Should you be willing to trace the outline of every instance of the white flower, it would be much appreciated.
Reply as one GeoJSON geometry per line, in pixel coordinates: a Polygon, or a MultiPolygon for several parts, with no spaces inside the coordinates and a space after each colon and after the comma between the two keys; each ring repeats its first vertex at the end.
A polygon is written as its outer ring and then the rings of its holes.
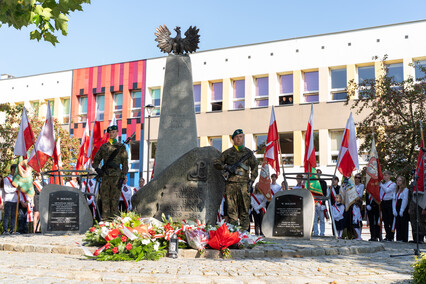
{"type": "Polygon", "coordinates": [[[144,239],[140,242],[144,245],[148,245],[150,242],[150,240],[148,239],[144,239]]]}
{"type": "Polygon", "coordinates": [[[110,226],[110,222],[105,222],[105,226],[109,227],[110,226]]]}
{"type": "Polygon", "coordinates": [[[132,220],[131,219],[130,217],[126,217],[122,219],[122,223],[126,223],[132,220]]]}
{"type": "Polygon", "coordinates": [[[155,241],[154,246],[154,250],[157,251],[158,251],[160,243],[159,245],[159,242],[155,241]]]}
{"type": "Polygon", "coordinates": [[[107,236],[109,231],[108,228],[104,227],[102,227],[101,230],[101,236],[104,238],[107,236]]]}

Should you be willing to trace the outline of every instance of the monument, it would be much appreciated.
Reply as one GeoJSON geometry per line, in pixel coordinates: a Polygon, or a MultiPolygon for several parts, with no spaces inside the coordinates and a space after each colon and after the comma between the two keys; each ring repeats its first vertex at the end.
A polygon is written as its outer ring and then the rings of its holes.
{"type": "Polygon", "coordinates": [[[77,233],[84,234],[93,224],[93,218],[87,203],[86,198],[80,190],[76,188],[62,186],[54,184],[49,184],[44,187],[40,195],[40,214],[41,232],[44,234],[64,234],[77,233]]]}
{"type": "Polygon", "coordinates": [[[314,200],[310,191],[303,189],[294,189],[287,191],[281,191],[277,192],[269,205],[268,209],[263,219],[262,226],[262,231],[266,237],[298,238],[305,239],[310,239],[313,227],[314,211],[314,200]]]}
{"type": "Polygon", "coordinates": [[[132,198],[133,207],[138,214],[145,217],[154,217],[161,220],[162,214],[172,217],[174,221],[185,219],[198,220],[212,224],[216,224],[217,212],[223,195],[225,184],[221,173],[213,168],[213,161],[220,156],[220,152],[212,147],[197,148],[197,137],[194,105],[191,61],[188,53],[194,52],[198,47],[199,40],[198,29],[191,27],[185,32],[186,38],[181,38],[180,27],[174,28],[178,35],[174,38],[170,38],[170,32],[166,26],[160,26],[156,33],[158,45],[163,52],[169,53],[166,63],[164,84],[162,100],[156,158],[154,172],[154,179],[135,194],[132,198]]]}

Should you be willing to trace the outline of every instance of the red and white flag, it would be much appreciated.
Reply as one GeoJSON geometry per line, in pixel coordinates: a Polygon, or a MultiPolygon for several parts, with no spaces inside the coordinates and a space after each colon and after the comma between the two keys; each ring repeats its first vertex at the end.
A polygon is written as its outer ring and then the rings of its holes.
{"type": "Polygon", "coordinates": [[[267,160],[268,164],[274,169],[277,175],[281,174],[280,173],[279,160],[279,135],[278,133],[276,120],[275,117],[274,108],[272,105],[271,117],[269,126],[267,139],[266,144],[265,154],[264,157],[268,159],[267,160]]]}
{"type": "Polygon", "coordinates": [[[23,108],[21,121],[19,130],[14,150],[14,155],[21,156],[25,159],[27,158],[27,152],[32,145],[33,145],[35,138],[29,122],[28,120],[27,113],[25,108],[23,108]]]}
{"type": "Polygon", "coordinates": [[[91,158],[92,160],[102,144],[101,121],[100,114],[100,113],[98,112],[94,123],[90,137],[90,141],[88,151],[86,155],[87,158],[91,158]]]}
{"type": "Polygon", "coordinates": [[[48,102],[47,112],[46,116],[46,120],[42,128],[29,159],[28,163],[35,171],[40,172],[44,166],[48,159],[51,155],[52,157],[55,146],[55,134],[53,120],[50,107],[50,102],[48,102]],[[39,161],[40,165],[39,167],[38,161],[39,161]],[[39,158],[37,162],[37,157],[39,158]]]}
{"type": "MultiPolygon", "coordinates": [[[[105,135],[102,137],[101,145],[108,142],[109,140],[109,133],[107,131],[103,134],[105,135]]],[[[110,126],[117,125],[116,119],[115,116],[114,116],[109,125],[110,126]]]]}
{"type": "Polygon", "coordinates": [[[424,143],[425,142],[421,141],[421,147],[419,151],[418,159],[417,164],[416,171],[418,175],[418,178],[416,183],[416,187],[414,188],[414,192],[415,192],[417,188],[419,192],[424,192],[424,178],[425,176],[424,171],[425,167],[424,165],[426,161],[425,162],[426,159],[423,159],[423,164],[422,161],[422,154],[423,154],[421,149],[424,147],[424,143]]]}
{"type": "Polygon", "coordinates": [[[354,121],[351,113],[347,121],[346,127],[342,137],[342,142],[340,150],[339,161],[338,159],[337,167],[340,173],[345,177],[350,177],[352,173],[355,169],[359,169],[358,154],[357,144],[356,137],[356,133],[354,121]]]}
{"type": "Polygon", "coordinates": [[[315,150],[313,132],[313,106],[311,103],[311,112],[307,127],[307,129],[305,139],[305,145],[304,164],[304,168],[305,172],[309,173],[313,171],[311,169],[316,168],[317,163],[315,154],[315,150]]]}
{"type": "Polygon", "coordinates": [[[89,160],[86,156],[86,154],[88,151],[90,140],[90,135],[89,131],[90,125],[88,120],[86,120],[86,125],[81,142],[79,153],[77,160],[76,166],[76,170],[81,170],[85,168],[86,164],[89,160]]]}
{"type": "MultiPolygon", "coordinates": [[[[54,151],[52,157],[54,161],[53,164],[52,169],[53,171],[57,170],[61,170],[62,168],[61,150],[60,143],[60,138],[59,136],[56,142],[54,151]]],[[[63,185],[62,178],[60,179],[59,177],[51,176],[50,179],[50,184],[58,184],[63,185]]]]}
{"type": "Polygon", "coordinates": [[[383,177],[379,161],[378,156],[375,145],[375,140],[373,136],[372,144],[369,156],[369,160],[366,172],[366,190],[379,205],[381,201],[380,196],[380,188],[379,183],[383,178],[383,177]]]}

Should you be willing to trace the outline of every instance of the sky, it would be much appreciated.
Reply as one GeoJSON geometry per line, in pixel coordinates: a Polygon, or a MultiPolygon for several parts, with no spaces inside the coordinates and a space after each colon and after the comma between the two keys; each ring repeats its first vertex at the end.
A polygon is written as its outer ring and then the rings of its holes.
{"type": "Polygon", "coordinates": [[[200,51],[233,46],[356,29],[426,19],[426,0],[358,0],[354,1],[334,0],[307,0],[303,1],[285,0],[258,1],[248,0],[185,1],[107,0],[92,0],[91,5],[83,5],[83,12],[74,12],[69,15],[68,36],[59,35],[59,43],[56,47],[47,42],[30,40],[31,27],[18,30],[3,25],[0,29],[0,74],[8,74],[18,77],[79,68],[165,56],[156,46],[154,31],[160,25],[167,25],[171,31],[176,26],[181,26],[184,32],[190,25],[200,28],[200,51]]]}

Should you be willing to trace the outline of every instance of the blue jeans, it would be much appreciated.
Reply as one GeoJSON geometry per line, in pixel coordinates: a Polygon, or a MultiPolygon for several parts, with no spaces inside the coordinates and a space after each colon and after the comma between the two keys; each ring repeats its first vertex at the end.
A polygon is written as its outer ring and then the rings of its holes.
{"type": "Polygon", "coordinates": [[[318,219],[319,217],[320,225],[320,235],[323,236],[324,236],[325,230],[325,221],[323,209],[322,211],[320,205],[315,205],[315,212],[314,217],[313,232],[314,236],[318,236],[318,219]]]}
{"type": "Polygon", "coordinates": [[[17,202],[5,202],[4,207],[4,219],[3,224],[4,232],[8,232],[9,230],[9,218],[11,218],[10,223],[10,231],[11,233],[14,231],[16,214],[16,208],[17,202]]]}

